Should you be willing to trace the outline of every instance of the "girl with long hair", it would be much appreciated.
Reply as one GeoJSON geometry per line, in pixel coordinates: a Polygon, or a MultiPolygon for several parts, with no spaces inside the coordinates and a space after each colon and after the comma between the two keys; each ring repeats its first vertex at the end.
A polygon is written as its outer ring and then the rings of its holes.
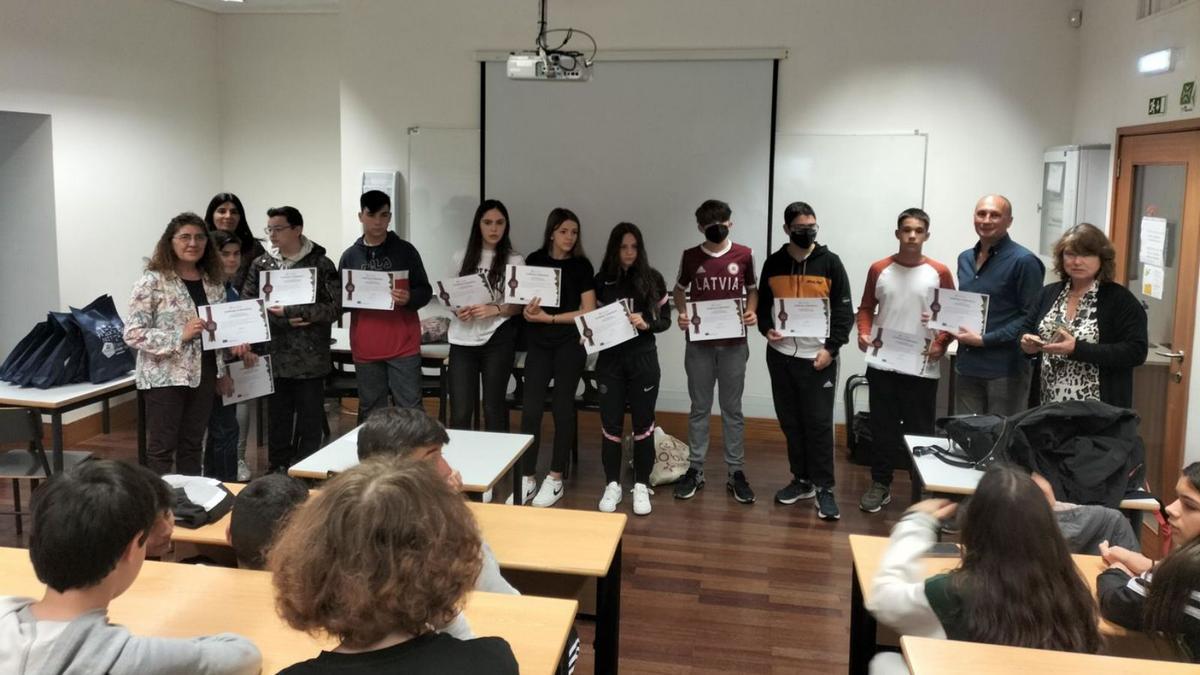
{"type": "Polygon", "coordinates": [[[205,324],[197,312],[197,307],[226,301],[218,253],[209,245],[205,222],[193,213],[181,213],[170,221],[160,237],[143,275],[133,286],[124,336],[126,343],[137,351],[136,381],[145,401],[148,438],[147,465],[159,475],[170,473],[201,474],[201,444],[215,394],[231,394],[233,384],[226,375],[224,361],[216,358],[216,351],[203,351],[200,336],[205,324]]]}
{"type": "Polygon", "coordinates": [[[630,409],[634,447],[633,513],[647,516],[651,511],[649,480],[654,461],[655,410],[660,376],[660,370],[654,334],[664,331],[671,326],[670,308],[664,276],[651,267],[640,228],[631,223],[623,222],[615,226],[610,234],[600,269],[595,279],[596,298],[600,306],[622,301],[629,308],[631,324],[639,333],[633,339],[601,351],[597,360],[596,370],[602,429],[602,456],[606,486],[598,507],[600,511],[613,512],[622,498],[621,477],[621,447],[625,409],[630,409]]]}
{"type": "Polygon", "coordinates": [[[450,409],[449,427],[459,429],[470,429],[472,414],[480,398],[480,381],[482,375],[483,403],[483,429],[490,431],[508,431],[508,415],[505,396],[512,369],[516,338],[516,323],[509,320],[521,307],[503,303],[502,283],[506,264],[523,265],[524,258],[511,247],[508,210],[499,200],[488,199],[479,205],[472,220],[466,248],[454,254],[452,276],[484,274],[492,291],[492,302],[457,308],[449,328],[450,355],[448,376],[450,409]]]}
{"type": "Polygon", "coordinates": [[[528,256],[527,265],[561,269],[560,299],[557,307],[542,307],[538,297],[524,307],[527,344],[521,431],[534,436],[534,442],[522,458],[522,502],[533,496],[545,400],[550,381],[554,382],[551,405],[554,424],[554,444],[550,470],[532,502],[535,507],[551,507],[564,495],[563,474],[566,470],[576,433],[575,393],[586,363],[586,355],[574,323],[574,317],[596,308],[594,269],[583,252],[581,226],[577,215],[566,208],[555,208],[548,214],[542,247],[528,256]]]}
{"type": "MultiPolygon", "coordinates": [[[[919,560],[935,542],[941,521],[953,515],[957,505],[943,499],[926,500],[912,506],[893,529],[888,548],[875,577],[868,609],[881,621],[901,634],[1093,654],[1101,647],[1095,603],[1059,531],[1051,507],[1028,473],[1017,467],[997,463],[985,472],[962,518],[962,563],[956,570],[926,578],[919,560]]],[[[872,672],[904,672],[903,660],[881,653],[872,664],[872,672]]]]}
{"type": "Polygon", "coordinates": [[[246,220],[245,210],[240,199],[235,193],[221,192],[211,198],[205,213],[205,222],[209,231],[219,230],[227,232],[234,236],[240,244],[241,252],[241,261],[238,269],[230,280],[234,288],[239,290],[243,287],[248,268],[254,259],[266,252],[260,240],[256,238],[246,220]]]}
{"type": "Polygon", "coordinates": [[[1184,468],[1176,486],[1177,499],[1165,508],[1174,549],[1157,565],[1147,557],[1117,546],[1101,545],[1101,553],[1110,567],[1097,578],[1097,586],[1101,613],[1104,618],[1130,629],[1144,631],[1169,640],[1178,654],[1193,662],[1200,662],[1200,462],[1194,462],[1184,468]]]}

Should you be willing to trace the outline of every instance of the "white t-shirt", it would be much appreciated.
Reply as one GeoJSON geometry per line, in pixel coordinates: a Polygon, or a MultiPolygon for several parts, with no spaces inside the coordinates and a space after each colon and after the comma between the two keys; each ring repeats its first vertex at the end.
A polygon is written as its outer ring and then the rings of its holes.
{"type": "MultiPolygon", "coordinates": [[[[499,316],[461,322],[456,316],[452,316],[448,334],[449,344],[463,346],[481,346],[488,342],[498,327],[511,317],[499,316]]],[[[495,255],[494,250],[483,249],[476,271],[480,273],[488,273],[495,255]]],[[[460,250],[453,255],[450,276],[458,277],[466,250],[460,250]]],[[[521,254],[511,251],[505,264],[522,265],[525,261],[521,254]]],[[[493,296],[497,302],[503,298],[501,289],[493,289],[493,296]]]]}

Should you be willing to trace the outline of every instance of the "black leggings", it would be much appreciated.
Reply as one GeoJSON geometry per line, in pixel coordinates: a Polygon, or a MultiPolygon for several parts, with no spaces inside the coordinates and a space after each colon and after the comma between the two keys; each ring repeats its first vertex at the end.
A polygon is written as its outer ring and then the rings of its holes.
{"type": "Polygon", "coordinates": [[[516,336],[516,321],[511,319],[499,326],[486,344],[478,346],[451,345],[448,378],[450,409],[449,428],[466,430],[471,428],[471,419],[479,398],[481,374],[483,379],[483,429],[487,431],[505,432],[509,430],[508,413],[505,397],[512,370],[516,336]]]}
{"type": "Polygon", "coordinates": [[[568,339],[557,345],[546,346],[530,342],[526,352],[521,432],[535,436],[533,442],[523,457],[521,464],[523,476],[533,476],[536,472],[540,441],[540,433],[547,390],[552,378],[554,382],[551,407],[554,423],[554,439],[551,472],[566,472],[569,460],[569,454],[576,435],[575,393],[586,363],[586,352],[576,339],[568,339]]]}
{"type": "Polygon", "coordinates": [[[602,460],[607,483],[620,482],[621,468],[621,443],[626,402],[629,406],[634,442],[634,464],[635,482],[648,485],[654,462],[654,448],[655,410],[660,378],[660,371],[656,349],[651,349],[640,353],[627,355],[612,355],[607,351],[601,353],[598,359],[596,370],[602,428],[602,460]]]}

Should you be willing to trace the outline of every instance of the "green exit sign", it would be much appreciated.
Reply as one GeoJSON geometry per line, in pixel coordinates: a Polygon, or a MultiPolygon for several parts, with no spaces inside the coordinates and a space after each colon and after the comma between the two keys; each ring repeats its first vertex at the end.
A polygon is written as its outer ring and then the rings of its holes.
{"type": "Polygon", "coordinates": [[[1153,97],[1149,99],[1148,110],[1148,115],[1160,115],[1165,114],[1167,105],[1167,98],[1166,94],[1161,96],[1153,97]]]}

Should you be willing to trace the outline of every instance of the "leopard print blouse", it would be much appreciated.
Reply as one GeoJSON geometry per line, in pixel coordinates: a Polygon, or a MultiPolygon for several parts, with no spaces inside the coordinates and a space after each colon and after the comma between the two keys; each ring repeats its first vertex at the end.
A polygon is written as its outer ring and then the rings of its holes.
{"type": "MultiPolygon", "coordinates": [[[[1099,367],[1059,355],[1042,353],[1040,390],[1042,404],[1065,401],[1100,399],[1099,367]]],[[[1077,342],[1099,343],[1099,332],[1096,308],[1099,283],[1095,281],[1081,298],[1073,320],[1067,320],[1067,304],[1071,286],[1066,284],[1051,308],[1038,324],[1038,335],[1048,344],[1056,337],[1058,325],[1065,325],[1077,342]]]]}

